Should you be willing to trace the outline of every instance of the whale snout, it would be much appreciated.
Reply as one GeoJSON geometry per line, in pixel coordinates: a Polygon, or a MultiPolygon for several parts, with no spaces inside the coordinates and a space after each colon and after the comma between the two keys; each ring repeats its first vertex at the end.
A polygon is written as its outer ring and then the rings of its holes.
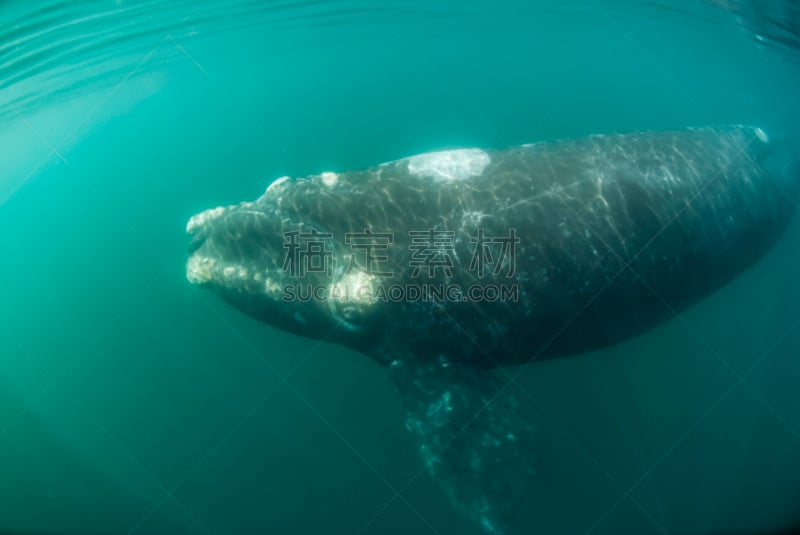
{"type": "Polygon", "coordinates": [[[188,258],[186,269],[186,276],[188,281],[195,285],[202,286],[211,284],[214,279],[214,268],[216,261],[212,258],[193,255],[188,258]]]}
{"type": "Polygon", "coordinates": [[[217,264],[217,259],[212,251],[204,250],[212,223],[222,217],[226,211],[226,207],[219,207],[203,211],[191,217],[186,226],[186,231],[190,238],[188,249],[188,258],[186,266],[186,277],[189,282],[196,285],[203,285],[210,284],[214,279],[214,269],[217,264]]]}
{"type": "Polygon", "coordinates": [[[209,209],[192,216],[187,223],[186,230],[189,237],[186,279],[194,285],[209,287],[222,292],[268,297],[274,296],[279,288],[282,246],[283,242],[276,222],[255,203],[243,203],[236,205],[209,209]]]}
{"type": "Polygon", "coordinates": [[[188,257],[186,265],[186,277],[188,281],[194,285],[203,286],[209,285],[214,282],[217,275],[218,259],[212,254],[204,248],[206,241],[205,233],[199,233],[192,236],[188,249],[188,257]]]}
{"type": "Polygon", "coordinates": [[[190,257],[195,252],[205,243],[206,239],[206,232],[195,232],[194,234],[190,234],[191,240],[189,244],[187,253],[190,257]]]}

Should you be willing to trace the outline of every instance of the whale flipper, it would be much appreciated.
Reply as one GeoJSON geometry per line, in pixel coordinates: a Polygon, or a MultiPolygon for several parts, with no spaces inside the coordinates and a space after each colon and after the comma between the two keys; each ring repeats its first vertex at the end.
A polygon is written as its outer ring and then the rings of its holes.
{"type": "Polygon", "coordinates": [[[526,491],[534,473],[536,431],[530,418],[524,414],[524,405],[512,388],[486,370],[448,361],[423,362],[413,359],[393,360],[390,367],[392,379],[397,389],[406,412],[405,425],[416,439],[418,448],[428,471],[441,486],[452,503],[465,514],[479,523],[487,534],[503,534],[515,509],[526,491]]]}

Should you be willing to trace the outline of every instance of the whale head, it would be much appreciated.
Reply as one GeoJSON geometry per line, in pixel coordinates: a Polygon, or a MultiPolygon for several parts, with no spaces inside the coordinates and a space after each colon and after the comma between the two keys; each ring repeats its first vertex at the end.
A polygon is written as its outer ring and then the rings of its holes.
{"type": "Polygon", "coordinates": [[[344,343],[351,346],[368,331],[365,319],[373,313],[374,302],[367,297],[370,283],[369,278],[360,273],[346,273],[343,268],[349,260],[329,229],[317,222],[321,219],[336,220],[336,207],[323,216],[309,203],[331,187],[333,173],[324,173],[313,179],[292,180],[285,177],[275,180],[256,201],[208,209],[191,217],[186,228],[190,241],[185,275],[191,284],[211,290],[239,310],[261,321],[302,336],[344,343]]]}

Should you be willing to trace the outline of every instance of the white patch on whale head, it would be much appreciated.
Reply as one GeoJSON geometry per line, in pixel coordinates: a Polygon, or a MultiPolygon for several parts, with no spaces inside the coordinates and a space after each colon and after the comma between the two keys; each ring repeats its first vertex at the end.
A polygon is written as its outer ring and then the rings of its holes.
{"type": "Polygon", "coordinates": [[[224,214],[226,210],[225,206],[210,209],[195,215],[191,217],[187,224],[186,232],[190,234],[206,224],[208,222],[218,218],[224,214]]]}
{"type": "Polygon", "coordinates": [[[350,302],[360,304],[372,304],[375,300],[375,276],[359,271],[354,271],[345,275],[330,288],[329,300],[342,303],[350,302]]]}
{"type": "Polygon", "coordinates": [[[485,151],[478,149],[456,149],[426,153],[408,158],[408,172],[414,175],[432,178],[436,181],[443,181],[462,180],[474,176],[479,176],[490,162],[490,157],[485,151]]]}
{"type": "Polygon", "coordinates": [[[331,172],[322,172],[320,177],[324,185],[330,187],[334,186],[338,180],[339,177],[337,173],[331,172]]]}
{"type": "Polygon", "coordinates": [[[341,325],[350,330],[358,330],[360,319],[369,313],[372,305],[376,303],[376,278],[372,275],[357,271],[345,275],[330,288],[329,296],[327,300],[331,314],[339,321],[341,325]]]}
{"type": "Polygon", "coordinates": [[[282,294],[283,288],[279,283],[268,275],[267,275],[265,279],[263,287],[264,293],[274,298],[278,298],[282,294]]]}
{"type": "Polygon", "coordinates": [[[271,191],[275,189],[290,179],[290,177],[288,176],[283,176],[276,179],[271,183],[270,183],[265,192],[266,193],[271,191]]]}
{"type": "Polygon", "coordinates": [[[283,185],[289,181],[292,178],[288,176],[281,176],[270,183],[267,187],[262,195],[258,198],[256,202],[260,202],[268,199],[269,197],[276,196],[280,199],[280,191],[283,185]]]}
{"type": "Polygon", "coordinates": [[[201,284],[211,282],[213,279],[213,269],[216,263],[215,259],[208,257],[202,257],[197,255],[193,255],[187,260],[186,271],[186,276],[188,281],[194,284],[201,284]]]}
{"type": "Polygon", "coordinates": [[[765,131],[759,127],[755,128],[754,132],[759,140],[764,143],[768,143],[769,142],[769,138],[765,131]]]}

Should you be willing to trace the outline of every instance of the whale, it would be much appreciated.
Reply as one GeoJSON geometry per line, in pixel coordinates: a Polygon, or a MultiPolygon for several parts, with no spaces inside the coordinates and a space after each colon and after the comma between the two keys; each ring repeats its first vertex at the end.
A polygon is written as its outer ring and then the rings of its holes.
{"type": "Polygon", "coordinates": [[[541,435],[524,393],[512,387],[517,371],[543,359],[572,355],[608,347],[644,333],[715,292],[760,259],[779,238],[794,213],[800,192],[800,168],[787,141],[757,126],[735,125],[609,134],[534,143],[500,149],[454,148],[424,153],[357,170],[274,179],[256,200],[208,209],[191,217],[186,228],[190,241],[185,277],[193,284],[208,289],[245,314],[295,334],[353,348],[386,368],[403,406],[405,422],[427,470],[455,507],[488,534],[506,533],[525,492],[536,479],[541,435]]]}

